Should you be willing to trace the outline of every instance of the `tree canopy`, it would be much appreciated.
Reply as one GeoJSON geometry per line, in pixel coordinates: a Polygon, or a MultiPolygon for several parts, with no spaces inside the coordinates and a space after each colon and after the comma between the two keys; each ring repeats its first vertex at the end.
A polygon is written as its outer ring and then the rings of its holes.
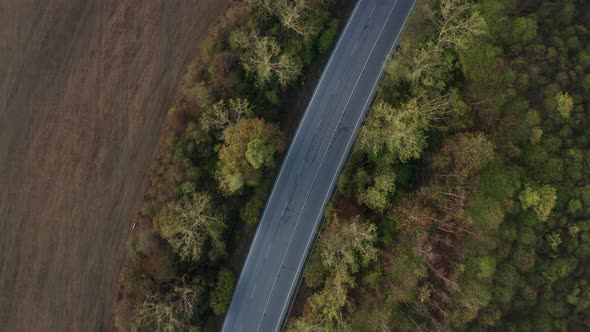
{"type": "Polygon", "coordinates": [[[253,32],[248,35],[246,33],[236,34],[237,43],[241,46],[242,50],[240,60],[245,70],[255,75],[257,83],[261,86],[265,86],[273,80],[276,80],[281,86],[285,87],[298,78],[301,74],[302,64],[292,55],[283,51],[278,43],[274,38],[266,36],[262,37],[253,32]]]}
{"type": "Polygon", "coordinates": [[[227,195],[239,193],[244,186],[255,186],[259,184],[264,169],[274,166],[276,156],[285,149],[284,136],[276,125],[267,123],[263,120],[259,118],[253,118],[251,119],[243,119],[234,124],[229,126],[223,133],[223,139],[224,143],[219,152],[219,160],[217,176],[221,190],[227,195]]]}
{"type": "Polygon", "coordinates": [[[210,198],[206,193],[194,192],[178,202],[171,202],[167,204],[154,219],[154,228],[170,245],[180,257],[184,261],[199,261],[202,257],[203,250],[209,243],[211,247],[210,258],[217,259],[225,254],[225,245],[222,238],[225,225],[222,215],[212,207],[210,198]]]}

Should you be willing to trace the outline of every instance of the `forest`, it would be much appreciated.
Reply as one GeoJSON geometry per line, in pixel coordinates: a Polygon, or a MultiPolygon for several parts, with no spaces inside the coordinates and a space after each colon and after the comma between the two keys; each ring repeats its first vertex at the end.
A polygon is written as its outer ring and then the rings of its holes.
{"type": "MultiPolygon", "coordinates": [[[[388,64],[374,104],[359,133],[350,159],[338,181],[336,190],[287,324],[287,331],[420,331],[443,330],[577,331],[590,330],[590,161],[590,4],[582,0],[423,0],[418,2],[407,24],[400,44],[388,64]]],[[[334,14],[331,0],[249,0],[234,2],[213,31],[182,82],[180,100],[168,113],[165,135],[141,213],[141,222],[127,242],[128,255],[122,275],[113,325],[120,331],[199,331],[219,328],[238,274],[240,246],[248,246],[271,187],[279,161],[288,144],[284,130],[276,123],[285,116],[289,91],[300,85],[311,64],[331,49],[341,24],[334,14]]]]}
{"type": "Polygon", "coordinates": [[[248,0],[232,2],[224,15],[211,31],[198,56],[188,69],[180,85],[179,101],[168,111],[163,137],[136,228],[127,241],[127,254],[120,278],[118,296],[114,309],[113,328],[118,331],[218,331],[232,294],[236,277],[270,190],[280,158],[286,147],[286,136],[278,123],[284,116],[287,101],[294,99],[292,91],[300,86],[312,63],[327,55],[339,32],[340,20],[336,18],[334,2],[325,0],[248,0]]]}
{"type": "Polygon", "coordinates": [[[390,61],[375,103],[359,134],[350,160],[339,179],[337,193],[328,211],[318,243],[306,269],[297,311],[293,311],[288,325],[290,331],[430,331],[434,330],[583,331],[590,330],[590,61],[590,3],[585,1],[423,0],[415,8],[398,49],[390,61]]]}

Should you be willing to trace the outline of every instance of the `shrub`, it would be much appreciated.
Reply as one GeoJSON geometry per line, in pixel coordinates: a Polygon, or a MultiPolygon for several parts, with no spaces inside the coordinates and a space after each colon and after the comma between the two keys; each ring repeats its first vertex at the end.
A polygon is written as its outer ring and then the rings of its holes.
{"type": "Polygon", "coordinates": [[[231,270],[226,268],[222,268],[218,273],[217,282],[213,291],[212,291],[209,303],[211,308],[216,315],[221,316],[225,313],[230,302],[236,280],[234,275],[231,270]]]}
{"type": "Polygon", "coordinates": [[[318,39],[318,51],[321,55],[326,52],[330,49],[334,42],[337,36],[338,31],[339,23],[338,19],[334,18],[328,23],[326,28],[320,35],[318,39]]]}

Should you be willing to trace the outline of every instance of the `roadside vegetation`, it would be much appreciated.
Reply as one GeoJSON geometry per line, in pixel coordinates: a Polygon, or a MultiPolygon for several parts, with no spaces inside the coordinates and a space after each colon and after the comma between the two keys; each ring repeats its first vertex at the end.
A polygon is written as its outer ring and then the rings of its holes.
{"type": "MultiPolygon", "coordinates": [[[[289,331],[499,330],[518,331],[590,330],[590,37],[590,4],[582,0],[424,0],[419,2],[407,25],[400,46],[389,63],[376,100],[358,136],[352,155],[339,179],[336,197],[326,212],[326,221],[306,269],[301,291],[288,324],[289,331]]],[[[235,0],[212,32],[181,84],[181,98],[168,114],[165,133],[141,213],[141,221],[127,242],[128,251],[113,323],[121,331],[198,331],[218,328],[231,297],[237,274],[229,262],[254,230],[270,190],[279,159],[287,147],[285,135],[278,126],[289,91],[301,83],[303,74],[318,55],[331,49],[340,24],[331,14],[332,2],[321,0],[235,0]]]]}
{"type": "Polygon", "coordinates": [[[238,275],[229,267],[231,254],[238,250],[236,243],[247,241],[255,228],[273,181],[279,158],[286,148],[285,136],[276,123],[282,116],[281,111],[289,91],[301,83],[303,74],[314,59],[330,49],[337,35],[339,23],[332,15],[333,2],[325,0],[249,0],[233,2],[222,19],[210,33],[198,57],[188,70],[181,85],[181,97],[175,106],[169,110],[166,127],[151,181],[145,197],[138,226],[127,242],[127,257],[120,280],[119,294],[115,310],[114,325],[119,331],[194,331],[215,329],[225,313],[238,275]]]}
{"type": "Polygon", "coordinates": [[[339,178],[337,195],[326,213],[326,221],[305,272],[301,294],[287,328],[291,331],[428,331],[437,330],[578,331],[590,330],[590,104],[590,4],[586,1],[420,0],[408,23],[400,45],[389,64],[376,101],[359,135],[350,160],[339,178]]]}

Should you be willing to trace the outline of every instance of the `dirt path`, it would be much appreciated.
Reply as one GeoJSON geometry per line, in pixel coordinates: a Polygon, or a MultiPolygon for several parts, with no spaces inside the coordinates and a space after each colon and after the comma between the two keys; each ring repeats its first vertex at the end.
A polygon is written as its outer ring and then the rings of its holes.
{"type": "Polygon", "coordinates": [[[146,176],[152,161],[166,107],[170,105],[179,77],[188,61],[196,52],[201,35],[223,10],[229,0],[200,0],[194,1],[142,0],[5,0],[0,2],[0,331],[98,331],[107,329],[125,239],[140,202],[146,176]]]}

